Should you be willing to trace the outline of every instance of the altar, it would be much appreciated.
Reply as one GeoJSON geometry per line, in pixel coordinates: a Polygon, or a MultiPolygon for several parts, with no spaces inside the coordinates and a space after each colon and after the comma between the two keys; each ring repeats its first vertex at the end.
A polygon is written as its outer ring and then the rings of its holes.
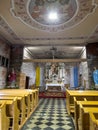
{"type": "Polygon", "coordinates": [[[57,91],[57,92],[65,90],[64,89],[64,84],[65,70],[65,64],[63,63],[52,63],[54,64],[50,63],[48,63],[46,64],[45,73],[45,78],[46,76],[45,81],[46,84],[45,85],[45,90],[48,91],[57,91]]]}
{"type": "Polygon", "coordinates": [[[54,91],[59,90],[59,91],[63,91],[64,89],[64,84],[62,83],[47,83],[46,86],[46,90],[49,90],[50,89],[54,91]]]}

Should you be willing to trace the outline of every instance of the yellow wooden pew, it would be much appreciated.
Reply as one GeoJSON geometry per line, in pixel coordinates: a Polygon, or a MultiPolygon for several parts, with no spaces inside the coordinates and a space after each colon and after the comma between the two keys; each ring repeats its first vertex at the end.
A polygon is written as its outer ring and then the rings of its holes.
{"type": "Polygon", "coordinates": [[[98,108],[97,104],[95,108],[95,106],[93,107],[94,106],[89,106],[85,107],[80,104],[80,109],[78,122],[78,126],[79,130],[90,130],[90,120],[89,113],[92,112],[98,113],[98,108]]]}
{"type": "Polygon", "coordinates": [[[90,130],[98,130],[98,113],[92,112],[89,113],[90,117],[90,130]]]}
{"type": "Polygon", "coordinates": [[[76,106],[78,105],[77,102],[82,101],[87,101],[86,98],[77,97],[73,97],[74,99],[74,113],[75,125],[76,130],[78,130],[78,122],[77,124],[79,116],[77,113],[79,113],[79,107],[76,106]]]}
{"type": "Polygon", "coordinates": [[[82,99],[86,98],[88,100],[97,100],[98,98],[98,91],[94,91],[88,90],[89,91],[83,90],[70,90],[66,89],[66,106],[68,114],[72,114],[70,113],[73,112],[74,104],[74,97],[79,97],[81,99],[82,97],[82,99]]]}
{"type": "MultiPolygon", "coordinates": [[[[26,121],[30,116],[32,113],[36,108],[38,104],[38,92],[39,94],[38,89],[36,90],[37,89],[33,90],[25,89],[26,90],[14,89],[2,89],[4,90],[0,90],[0,96],[2,96],[2,98],[7,96],[12,97],[16,96],[19,97],[24,97],[25,96],[26,97],[25,102],[25,104],[23,108],[26,108],[28,110],[25,112],[21,112],[21,113],[25,113],[25,117],[24,114],[23,114],[22,118],[23,116],[22,120],[22,124],[21,122],[20,128],[21,130],[21,128],[26,121]]],[[[21,106],[23,106],[22,104],[21,106]]]]}
{"type": "Polygon", "coordinates": [[[30,113],[30,94],[28,93],[23,92],[25,93],[21,92],[13,91],[1,91],[0,89],[0,96],[7,96],[14,97],[12,96],[19,97],[25,97],[25,100],[26,110],[25,114],[26,112],[26,118],[30,113]]]}
{"type": "Polygon", "coordinates": [[[82,105],[84,107],[98,107],[98,101],[79,101],[75,100],[74,102],[75,106],[74,104],[75,108],[75,113],[74,114],[75,124],[76,130],[80,129],[78,127],[78,121],[79,117],[80,109],[79,105],[82,105]]]}
{"type": "Polygon", "coordinates": [[[31,90],[33,89],[3,89],[1,90],[0,91],[1,92],[5,92],[3,93],[8,92],[6,93],[11,92],[15,93],[13,92],[21,93],[30,94],[30,101],[29,101],[31,105],[30,111],[31,110],[32,112],[34,108],[35,109],[38,104],[39,98],[39,90],[37,89],[31,90]]]}
{"type": "Polygon", "coordinates": [[[6,103],[4,101],[1,105],[0,103],[0,130],[7,130],[9,127],[9,120],[6,114],[6,103]]]}
{"type": "MultiPolygon", "coordinates": [[[[21,125],[25,119],[26,118],[25,113],[26,115],[25,110],[26,110],[25,99],[24,97],[17,97],[18,107],[20,115],[19,113],[20,120],[19,123],[21,125]]],[[[13,96],[0,96],[0,100],[4,101],[5,100],[12,100],[16,97],[15,96],[11,97],[13,96]]]]}
{"type": "MultiPolygon", "coordinates": [[[[8,129],[11,128],[13,130],[17,130],[15,129],[19,130],[19,111],[18,106],[17,97],[16,97],[12,100],[0,100],[0,103],[1,105],[4,101],[6,104],[6,115],[8,118],[10,122],[9,121],[9,125],[8,129]]],[[[6,125],[6,124],[5,123],[5,125],[6,125]]]]}

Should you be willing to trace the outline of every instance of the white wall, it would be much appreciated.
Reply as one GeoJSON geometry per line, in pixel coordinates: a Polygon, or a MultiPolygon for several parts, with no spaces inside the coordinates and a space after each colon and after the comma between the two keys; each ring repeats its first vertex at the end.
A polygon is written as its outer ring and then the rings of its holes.
{"type": "MultiPolygon", "coordinates": [[[[25,63],[27,62],[23,62],[21,68],[21,72],[25,73],[27,77],[28,76],[30,78],[29,82],[29,86],[31,86],[35,84],[35,78],[36,74],[35,69],[35,64],[31,62],[25,63]]],[[[28,50],[26,49],[24,49],[24,59],[27,58],[29,59],[33,57],[32,56],[28,50]]]]}

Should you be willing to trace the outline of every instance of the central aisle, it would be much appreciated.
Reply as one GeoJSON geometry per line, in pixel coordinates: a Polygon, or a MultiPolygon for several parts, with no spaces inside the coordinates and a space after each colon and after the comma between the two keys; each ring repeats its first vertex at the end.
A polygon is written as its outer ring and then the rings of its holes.
{"type": "Polygon", "coordinates": [[[30,118],[26,123],[22,129],[20,130],[75,130],[73,121],[71,117],[67,114],[66,107],[66,100],[63,98],[41,98],[39,102],[39,105],[35,112],[34,112],[30,118]]]}

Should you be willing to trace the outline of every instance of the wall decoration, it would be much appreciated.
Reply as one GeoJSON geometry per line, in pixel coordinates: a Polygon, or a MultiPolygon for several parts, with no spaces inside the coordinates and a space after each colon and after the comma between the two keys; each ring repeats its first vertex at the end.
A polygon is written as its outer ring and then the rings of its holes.
{"type": "Polygon", "coordinates": [[[36,86],[40,86],[40,67],[38,65],[36,68],[36,86]]]}

